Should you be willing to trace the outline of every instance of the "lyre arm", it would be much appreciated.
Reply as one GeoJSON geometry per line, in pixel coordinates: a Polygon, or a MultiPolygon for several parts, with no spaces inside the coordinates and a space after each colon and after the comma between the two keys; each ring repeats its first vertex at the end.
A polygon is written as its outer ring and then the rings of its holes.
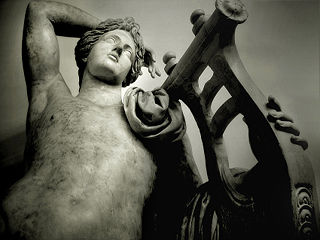
{"type": "MultiPolygon", "coordinates": [[[[221,87],[223,83],[206,83],[207,86],[201,94],[197,82],[199,77],[204,70],[210,63],[215,55],[219,53],[223,47],[227,45],[232,39],[233,34],[237,24],[246,20],[247,14],[242,5],[233,5],[223,4],[227,1],[217,1],[217,8],[207,20],[201,12],[197,12],[191,16],[191,20],[194,24],[193,32],[197,35],[162,86],[173,97],[183,100],[191,110],[198,124],[203,142],[205,155],[207,172],[209,179],[213,181],[219,191],[224,187],[219,173],[219,168],[217,164],[214,148],[214,139],[210,127],[211,119],[210,108],[212,100],[214,96],[212,87],[215,87],[216,91],[221,87]],[[233,12],[238,14],[227,16],[233,12]]],[[[224,171],[229,171],[229,168],[224,171]]]]}

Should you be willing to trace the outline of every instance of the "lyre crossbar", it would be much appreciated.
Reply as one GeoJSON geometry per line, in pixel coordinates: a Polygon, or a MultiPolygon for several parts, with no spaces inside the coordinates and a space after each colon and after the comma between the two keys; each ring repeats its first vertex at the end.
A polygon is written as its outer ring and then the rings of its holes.
{"type": "Polygon", "coordinates": [[[200,130],[206,162],[206,168],[214,199],[214,206],[216,210],[222,231],[226,239],[242,238],[240,236],[259,239],[265,238],[294,239],[316,239],[319,235],[319,212],[314,173],[311,163],[300,147],[291,143],[289,134],[275,130],[274,126],[267,120],[266,98],[253,82],[242,63],[236,48],[234,35],[237,25],[245,21],[247,17],[247,13],[243,4],[239,1],[216,0],[216,9],[210,17],[206,16],[202,10],[196,10],[192,15],[193,31],[196,36],[185,53],[177,64],[169,53],[166,59],[166,71],[169,75],[162,87],[166,89],[171,97],[182,100],[190,109],[200,130]],[[223,143],[223,134],[227,126],[239,113],[245,117],[249,130],[250,146],[258,162],[253,168],[235,177],[234,173],[230,171],[226,152],[223,143]],[[214,114],[211,109],[211,104],[218,91],[224,86],[232,96],[214,114]],[[207,81],[201,92],[198,81],[201,74],[208,65],[214,73],[211,79],[207,81]]]}

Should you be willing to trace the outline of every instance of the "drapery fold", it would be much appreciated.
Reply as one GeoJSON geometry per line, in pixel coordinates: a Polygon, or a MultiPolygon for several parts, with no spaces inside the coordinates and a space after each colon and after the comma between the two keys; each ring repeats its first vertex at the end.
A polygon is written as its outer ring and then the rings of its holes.
{"type": "Polygon", "coordinates": [[[169,100],[169,96],[164,89],[156,89],[152,91],[144,91],[139,88],[135,87],[127,90],[124,96],[124,110],[130,126],[136,133],[145,139],[148,139],[152,141],[157,140],[171,142],[181,140],[186,131],[186,126],[180,102],[169,100]]]}

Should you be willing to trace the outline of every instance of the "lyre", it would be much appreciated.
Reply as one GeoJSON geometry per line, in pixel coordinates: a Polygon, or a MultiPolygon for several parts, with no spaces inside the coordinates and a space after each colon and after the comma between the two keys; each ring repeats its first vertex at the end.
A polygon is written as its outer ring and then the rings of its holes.
{"type": "Polygon", "coordinates": [[[316,239],[319,235],[319,228],[320,220],[314,173],[311,163],[300,147],[291,143],[288,134],[276,131],[266,118],[267,114],[266,105],[267,99],[253,82],[242,63],[236,48],[234,35],[237,25],[244,22],[248,16],[243,4],[239,0],[216,0],[216,9],[210,17],[206,16],[202,10],[196,10],[191,16],[195,38],[177,64],[173,53],[168,53],[164,58],[166,65],[166,71],[169,75],[162,87],[166,89],[171,97],[182,100],[191,111],[198,125],[203,145],[206,162],[206,168],[214,201],[214,205],[221,225],[221,230],[224,239],[232,239],[240,237],[255,238],[260,239],[274,237],[281,239],[316,239]],[[236,176],[230,171],[226,152],[223,143],[223,134],[227,126],[239,113],[245,117],[249,130],[252,150],[255,154],[258,162],[253,168],[236,176]],[[223,85],[232,96],[215,113],[211,113],[211,104],[218,91],[223,85]],[[202,91],[199,89],[198,78],[208,65],[214,73],[211,79],[207,81],[202,91]]]}

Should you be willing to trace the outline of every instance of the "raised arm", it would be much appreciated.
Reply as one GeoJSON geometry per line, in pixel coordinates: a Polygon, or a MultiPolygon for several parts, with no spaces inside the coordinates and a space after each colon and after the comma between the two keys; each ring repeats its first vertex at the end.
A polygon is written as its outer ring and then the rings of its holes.
{"type": "Polygon", "coordinates": [[[47,97],[49,89],[56,89],[55,92],[62,94],[70,93],[59,71],[59,49],[56,35],[72,37],[80,37],[84,32],[97,26],[100,22],[99,18],[94,17],[78,8],[66,4],[55,2],[35,1],[29,3],[25,17],[23,39],[22,53],[23,57],[23,64],[30,106],[29,111],[40,113],[46,105],[47,101],[47,97]]]}

